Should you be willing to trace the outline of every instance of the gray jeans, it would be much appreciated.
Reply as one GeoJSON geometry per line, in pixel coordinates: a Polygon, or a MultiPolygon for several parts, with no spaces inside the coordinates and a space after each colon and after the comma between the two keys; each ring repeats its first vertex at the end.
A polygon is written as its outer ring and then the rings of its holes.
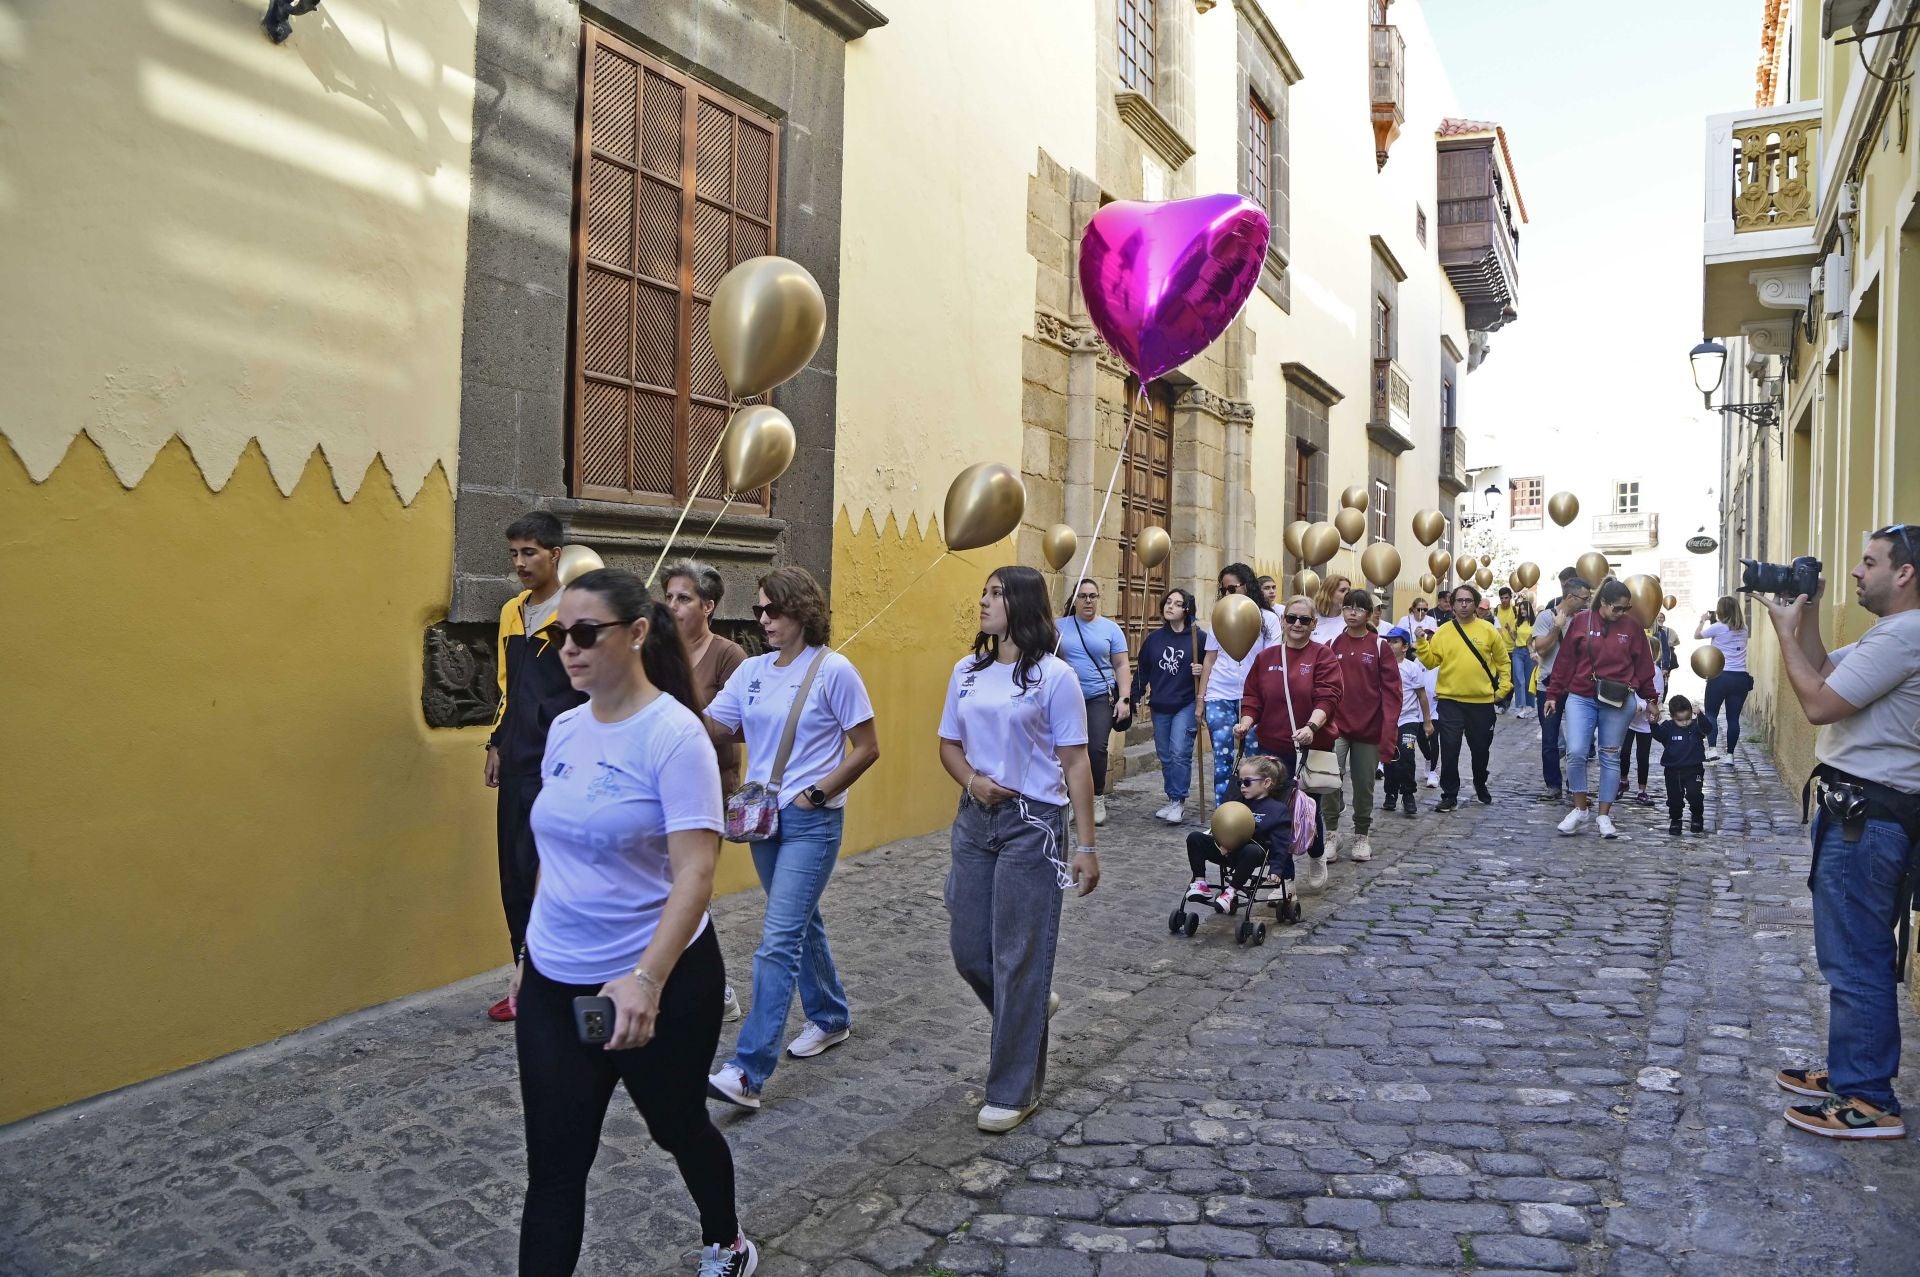
{"type": "Polygon", "coordinates": [[[951,868],[944,895],[950,916],[950,945],[956,968],[992,1016],[991,1044],[985,1091],[987,1104],[1022,1109],[1037,1101],[1044,1085],[1048,1035],[1047,1009],[1058,936],[1062,891],[1055,862],[1066,863],[1071,855],[1066,840],[1066,807],[1015,797],[988,809],[963,796],[951,830],[951,868]]]}

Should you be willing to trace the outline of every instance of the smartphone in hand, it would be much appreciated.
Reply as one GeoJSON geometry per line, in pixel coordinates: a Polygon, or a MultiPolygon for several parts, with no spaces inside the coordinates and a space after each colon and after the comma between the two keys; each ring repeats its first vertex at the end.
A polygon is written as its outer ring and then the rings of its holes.
{"type": "Polygon", "coordinates": [[[616,1016],[614,1005],[611,999],[603,996],[581,996],[573,999],[573,1008],[579,1040],[584,1044],[593,1045],[603,1044],[609,1040],[613,1033],[616,1016]]]}

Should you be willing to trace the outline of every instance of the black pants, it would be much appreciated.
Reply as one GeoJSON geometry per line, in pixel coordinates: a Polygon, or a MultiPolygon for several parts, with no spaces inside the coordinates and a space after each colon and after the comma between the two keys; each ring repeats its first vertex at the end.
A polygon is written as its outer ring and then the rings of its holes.
{"type": "MultiPolygon", "coordinates": [[[[1265,848],[1259,842],[1250,842],[1231,854],[1221,849],[1210,835],[1201,831],[1192,831],[1187,836],[1187,853],[1192,876],[1196,879],[1205,878],[1208,863],[1221,865],[1227,870],[1226,879],[1237,888],[1244,888],[1267,860],[1265,848]]],[[[1293,876],[1289,865],[1283,867],[1282,876],[1289,878],[1293,876]]]]}
{"type": "Polygon", "coordinates": [[[1398,747],[1393,760],[1385,764],[1385,797],[1390,807],[1395,798],[1414,796],[1416,789],[1415,751],[1426,737],[1420,723],[1402,724],[1399,729],[1398,747]]]}
{"type": "Polygon", "coordinates": [[[1664,768],[1668,812],[1671,824],[1677,825],[1681,822],[1684,808],[1690,808],[1694,825],[1704,825],[1704,792],[1703,787],[1704,765],[1695,764],[1664,768]]]}
{"type": "Polygon", "coordinates": [[[497,807],[497,837],[501,898],[509,932],[510,956],[517,959],[525,936],[535,891],[539,866],[536,844],[530,825],[531,809],[541,789],[540,775],[510,775],[503,771],[500,780],[497,807]]]}
{"type": "Polygon", "coordinates": [[[1095,796],[1103,796],[1106,791],[1110,739],[1113,732],[1113,699],[1105,694],[1085,699],[1088,727],[1088,753],[1095,796]]]}
{"type": "Polygon", "coordinates": [[[600,1143],[602,1125],[616,1083],[624,1083],[655,1143],[674,1158],[700,1214],[703,1244],[731,1244],[738,1234],[733,1163],[728,1145],[707,1114],[707,1076],[720,1034],[725,971],[712,925],[682,955],[663,989],[655,1036],[641,1048],[613,1052],[579,1042],[572,1009],[573,997],[598,995],[600,986],[562,985],[542,975],[530,953],[519,997],[516,1037],[527,1146],[528,1185],[523,1210],[519,1255],[522,1277],[572,1274],[582,1245],[588,1176],[600,1143]]]}
{"type": "Polygon", "coordinates": [[[1489,759],[1496,718],[1493,703],[1474,703],[1441,698],[1438,708],[1439,731],[1441,742],[1441,764],[1440,787],[1442,802],[1456,802],[1460,786],[1459,759],[1462,740],[1469,746],[1476,794],[1487,789],[1489,774],[1489,759]]]}
{"type": "Polygon", "coordinates": [[[1622,761],[1622,788],[1625,789],[1626,755],[1634,759],[1637,771],[1638,789],[1644,791],[1648,782],[1653,740],[1652,734],[1630,730],[1622,761]]]}
{"type": "Polygon", "coordinates": [[[1430,735],[1423,730],[1416,733],[1419,751],[1430,770],[1437,767],[1439,758],[1439,735],[1436,721],[1436,731],[1430,735]]]}
{"type": "Polygon", "coordinates": [[[1717,746],[1719,736],[1717,720],[1723,704],[1725,709],[1727,752],[1732,753],[1738,742],[1740,731],[1740,716],[1746,700],[1754,685],[1750,674],[1742,671],[1724,671],[1708,681],[1705,690],[1705,722],[1709,746],[1717,746]]]}

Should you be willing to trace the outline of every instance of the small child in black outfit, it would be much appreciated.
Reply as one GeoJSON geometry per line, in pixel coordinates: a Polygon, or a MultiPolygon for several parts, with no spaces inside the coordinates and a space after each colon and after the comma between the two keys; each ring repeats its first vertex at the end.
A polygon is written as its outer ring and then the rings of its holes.
{"type": "Polygon", "coordinates": [[[1652,735],[1663,743],[1662,757],[1669,814],[1669,834],[1676,837],[1682,833],[1683,807],[1691,808],[1691,832],[1705,833],[1703,783],[1707,743],[1706,726],[1696,715],[1687,697],[1676,695],[1669,702],[1669,719],[1652,725],[1652,735]]]}
{"type": "Polygon", "coordinates": [[[1187,853],[1194,878],[1187,897],[1191,901],[1210,904],[1222,913],[1231,911],[1239,901],[1239,894],[1249,890],[1263,863],[1268,866],[1271,880],[1292,882],[1296,872],[1291,851],[1293,830],[1288,771],[1280,759],[1270,756],[1247,756],[1240,761],[1238,778],[1241,801],[1253,812],[1256,833],[1246,845],[1232,852],[1223,851],[1206,831],[1193,831],[1187,835],[1187,853]],[[1218,864],[1226,868],[1226,885],[1217,891],[1206,880],[1206,864],[1218,864]]]}

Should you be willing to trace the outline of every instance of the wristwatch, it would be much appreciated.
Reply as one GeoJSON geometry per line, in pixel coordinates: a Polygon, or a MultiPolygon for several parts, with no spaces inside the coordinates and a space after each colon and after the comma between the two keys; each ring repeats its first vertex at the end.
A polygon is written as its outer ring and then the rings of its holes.
{"type": "Polygon", "coordinates": [[[817,808],[824,808],[829,800],[829,796],[824,790],[817,786],[813,786],[803,791],[810,804],[817,808]]]}

